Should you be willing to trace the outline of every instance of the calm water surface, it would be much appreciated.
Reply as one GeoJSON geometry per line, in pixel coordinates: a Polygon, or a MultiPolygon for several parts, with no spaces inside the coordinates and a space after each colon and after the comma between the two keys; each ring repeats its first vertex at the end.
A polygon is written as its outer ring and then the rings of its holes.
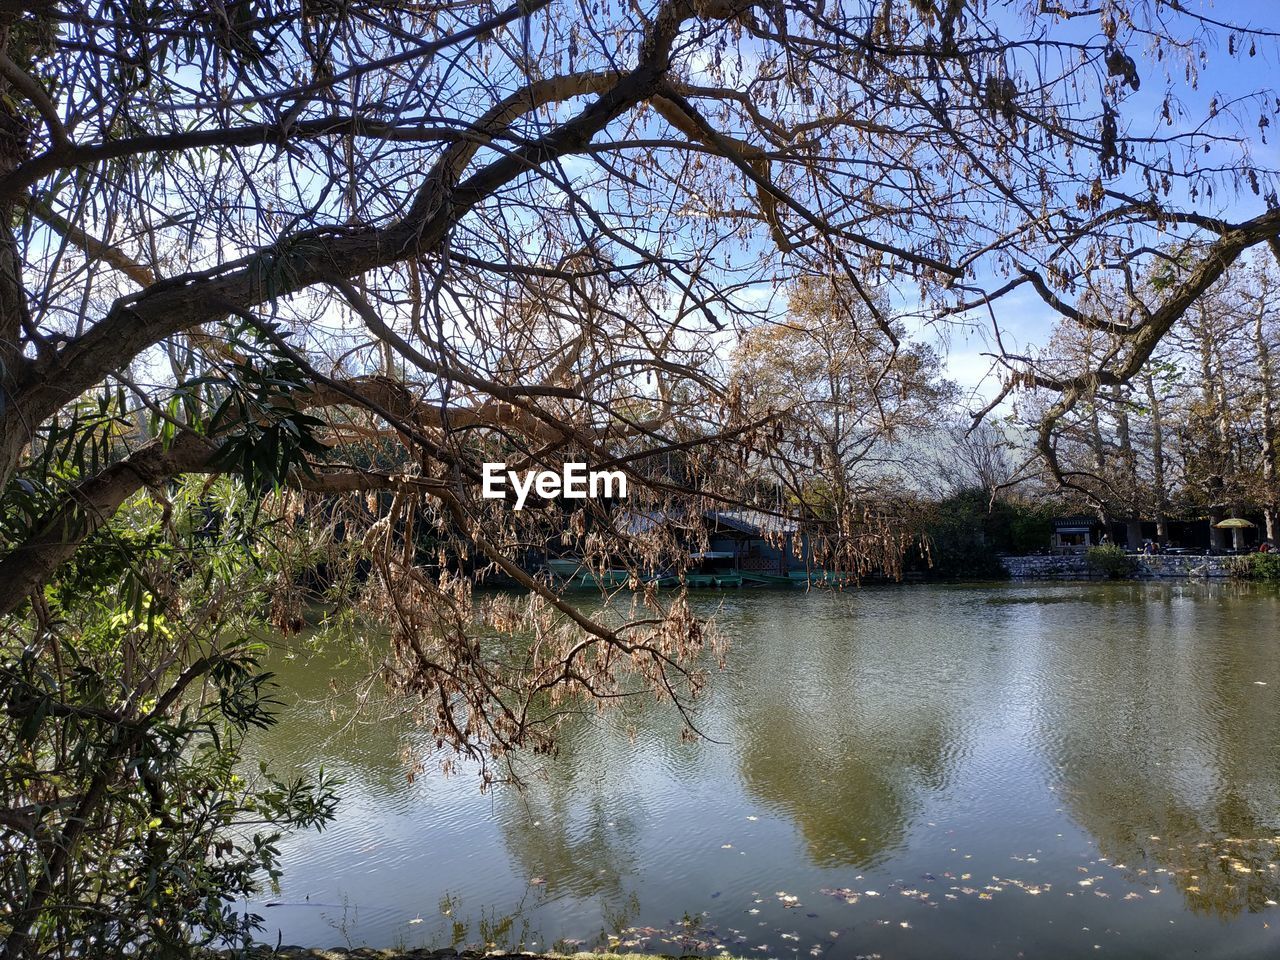
{"type": "Polygon", "coordinates": [[[339,819],[328,831],[287,840],[282,890],[249,908],[266,918],[268,939],[312,945],[559,947],[609,944],[668,953],[729,951],[743,957],[1280,957],[1280,599],[1274,591],[1202,585],[1031,585],[878,588],[842,595],[746,591],[704,601],[734,642],[729,665],[703,707],[702,728],[718,742],[681,743],[673,711],[656,706],[579,722],[565,737],[562,752],[523,793],[502,788],[482,796],[473,777],[406,776],[405,758],[421,740],[410,724],[369,714],[352,721],[349,700],[329,693],[358,673],[333,653],[299,651],[272,664],[300,703],[254,744],[258,753],[291,768],[323,766],[347,779],[339,819]]]}

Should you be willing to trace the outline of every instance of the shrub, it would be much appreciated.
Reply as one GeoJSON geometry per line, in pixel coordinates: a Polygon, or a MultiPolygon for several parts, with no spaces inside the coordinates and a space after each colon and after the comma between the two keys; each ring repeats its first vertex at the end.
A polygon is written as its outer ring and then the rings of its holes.
{"type": "Polygon", "coordinates": [[[1091,569],[1111,579],[1121,579],[1131,576],[1134,570],[1135,564],[1134,558],[1127,555],[1124,549],[1114,543],[1090,547],[1086,553],[1086,562],[1091,569]]]}
{"type": "Polygon", "coordinates": [[[1238,568],[1242,576],[1247,579],[1275,582],[1280,582],[1280,553],[1253,553],[1244,558],[1238,568]]]}
{"type": "Polygon", "coordinates": [[[2,623],[0,641],[0,955],[16,960],[43,957],[143,960],[197,956],[196,946],[241,946],[253,937],[263,918],[246,912],[241,901],[274,885],[281,871],[280,839],[291,830],[324,826],[335,814],[337,781],[321,772],[310,778],[279,777],[263,764],[250,771],[243,747],[252,731],[273,724],[278,706],[271,674],[261,664],[271,602],[281,592],[265,519],[249,522],[243,487],[224,478],[209,485],[194,477],[165,489],[164,503],[144,492],[126,504],[50,580],[34,602],[2,623]]]}
{"type": "Polygon", "coordinates": [[[1027,554],[1049,547],[1052,533],[1052,517],[1062,509],[1060,504],[1050,502],[1033,504],[1007,499],[991,500],[987,492],[978,488],[968,488],[930,505],[922,533],[929,546],[928,557],[915,560],[914,569],[933,579],[951,579],[970,580],[1003,579],[1008,576],[999,559],[1001,554],[1027,554]]]}

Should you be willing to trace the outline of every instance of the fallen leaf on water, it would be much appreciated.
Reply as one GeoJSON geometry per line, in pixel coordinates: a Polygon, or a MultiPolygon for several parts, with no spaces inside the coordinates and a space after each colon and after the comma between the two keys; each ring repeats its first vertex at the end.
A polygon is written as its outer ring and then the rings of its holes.
{"type": "Polygon", "coordinates": [[[839,898],[844,898],[855,892],[848,888],[821,888],[819,892],[823,895],[839,898]]]}

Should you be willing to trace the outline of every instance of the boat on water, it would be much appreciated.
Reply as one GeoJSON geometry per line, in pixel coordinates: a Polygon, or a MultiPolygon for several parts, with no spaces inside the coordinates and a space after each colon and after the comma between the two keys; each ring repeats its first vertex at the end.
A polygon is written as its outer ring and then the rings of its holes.
{"type": "Polygon", "coordinates": [[[732,569],[713,573],[686,573],[684,577],[685,584],[691,588],[741,588],[744,584],[744,576],[739,572],[732,569]]]}
{"type": "Polygon", "coordinates": [[[836,586],[850,586],[858,583],[858,578],[851,573],[840,571],[832,571],[817,568],[809,570],[800,570],[792,571],[788,574],[788,578],[793,583],[803,586],[810,584],[826,584],[836,586]]]}
{"type": "MultiPolygon", "coordinates": [[[[806,587],[812,584],[844,585],[854,581],[849,574],[819,569],[790,571],[786,575],[742,569],[734,565],[734,554],[721,551],[708,551],[691,555],[695,567],[681,574],[657,573],[637,578],[638,582],[668,588],[684,585],[691,589],[730,589],[763,587],[778,588],[806,587]]],[[[579,558],[564,557],[545,560],[544,568],[554,584],[566,589],[611,588],[625,587],[632,582],[632,574],[625,569],[615,568],[594,571],[579,558]]]]}
{"type": "Polygon", "coordinates": [[[632,577],[626,569],[608,569],[601,571],[591,570],[580,558],[564,558],[548,559],[545,563],[546,570],[553,582],[562,587],[571,589],[590,588],[614,588],[627,585],[632,577]]]}

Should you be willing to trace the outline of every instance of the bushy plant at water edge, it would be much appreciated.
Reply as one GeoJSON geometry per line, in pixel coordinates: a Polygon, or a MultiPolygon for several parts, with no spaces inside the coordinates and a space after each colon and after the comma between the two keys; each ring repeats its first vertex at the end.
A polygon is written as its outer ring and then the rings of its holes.
{"type": "Polygon", "coordinates": [[[1127,554],[1123,548],[1114,544],[1105,544],[1087,548],[1086,561],[1090,569],[1111,579],[1122,579],[1132,575],[1135,567],[1135,560],[1127,554]]]}
{"type": "Polygon", "coordinates": [[[1280,582],[1280,553],[1271,552],[1249,554],[1238,566],[1239,574],[1246,579],[1274,582],[1280,582]]]}
{"type": "MultiPolygon", "coordinates": [[[[243,486],[225,478],[209,484],[195,478],[165,489],[164,498],[144,492],[125,505],[16,615],[0,620],[0,893],[0,955],[15,960],[80,957],[139,960],[199,955],[199,947],[244,945],[262,921],[245,913],[239,901],[272,887],[280,874],[280,840],[290,830],[323,827],[335,814],[337,781],[321,772],[310,778],[279,777],[262,763],[250,770],[240,749],[251,731],[272,725],[280,706],[271,674],[262,664],[270,629],[265,616],[279,590],[265,536],[272,526],[252,510],[243,486]]],[[[58,479],[51,473],[19,488],[33,499],[58,479]]],[[[38,501],[32,510],[4,517],[10,528],[42,513],[38,501]]],[[[29,534],[16,530],[9,539],[20,542],[29,534]]]]}

